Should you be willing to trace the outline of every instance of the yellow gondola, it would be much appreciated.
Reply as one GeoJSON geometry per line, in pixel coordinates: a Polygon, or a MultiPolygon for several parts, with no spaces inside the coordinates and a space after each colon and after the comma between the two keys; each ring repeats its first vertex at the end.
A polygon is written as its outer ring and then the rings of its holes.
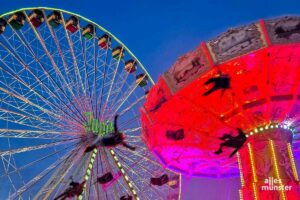
{"type": "Polygon", "coordinates": [[[117,46],[119,47],[114,48],[112,52],[112,57],[116,59],[120,59],[124,57],[124,51],[122,47],[121,46],[117,46]]]}
{"type": "Polygon", "coordinates": [[[148,76],[142,73],[143,74],[140,74],[136,76],[136,84],[137,84],[141,87],[145,87],[147,85],[148,81],[148,76]]]}

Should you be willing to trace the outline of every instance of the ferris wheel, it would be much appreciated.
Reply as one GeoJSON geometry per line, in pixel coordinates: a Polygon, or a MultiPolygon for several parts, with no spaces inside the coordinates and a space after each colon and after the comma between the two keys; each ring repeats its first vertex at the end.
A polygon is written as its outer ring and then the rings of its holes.
{"type": "Polygon", "coordinates": [[[151,86],[154,82],[143,66],[124,44],[101,26],[77,14],[57,9],[39,7],[17,10],[0,16],[0,155],[1,159],[0,170],[0,194],[6,199],[99,199],[104,200],[159,199],[178,200],[180,196],[181,180],[180,175],[163,168],[145,145],[141,138],[140,109],[151,86]]]}

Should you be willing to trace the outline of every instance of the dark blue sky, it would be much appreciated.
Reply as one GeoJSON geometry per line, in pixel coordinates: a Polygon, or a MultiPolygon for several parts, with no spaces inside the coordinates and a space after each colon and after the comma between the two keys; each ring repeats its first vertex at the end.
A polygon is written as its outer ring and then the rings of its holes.
{"type": "Polygon", "coordinates": [[[153,0],[149,1],[143,0],[130,1],[118,0],[113,1],[89,0],[1,0],[0,13],[10,11],[21,7],[44,6],[62,8],[82,15],[98,23],[111,32],[130,48],[133,53],[137,56],[146,67],[154,80],[172,64],[178,56],[194,48],[203,40],[207,40],[214,37],[228,28],[255,21],[260,18],[269,18],[275,16],[287,14],[300,14],[300,0],[253,0],[249,1],[233,0],[187,0],[183,1],[177,0],[153,0]]]}
{"type": "MultiPolygon", "coordinates": [[[[237,0],[208,0],[204,1],[196,0],[153,0],[149,1],[143,0],[130,1],[118,0],[112,1],[90,0],[18,0],[1,0],[0,13],[2,13],[23,7],[42,6],[60,8],[80,14],[98,23],[108,30],[125,43],[146,67],[153,79],[157,80],[158,75],[163,73],[176,59],[180,55],[195,48],[202,40],[207,40],[214,37],[231,27],[237,26],[255,21],[261,18],[267,18],[289,14],[296,14],[300,15],[300,0],[251,0],[247,1],[237,0]]],[[[238,197],[237,190],[239,186],[238,179],[231,180],[216,180],[194,179],[184,178],[183,199],[193,200],[199,199],[199,196],[209,195],[204,199],[234,199],[238,197]],[[226,195],[225,193],[216,191],[227,191],[226,195]],[[207,189],[213,192],[208,193],[207,189]]]]}

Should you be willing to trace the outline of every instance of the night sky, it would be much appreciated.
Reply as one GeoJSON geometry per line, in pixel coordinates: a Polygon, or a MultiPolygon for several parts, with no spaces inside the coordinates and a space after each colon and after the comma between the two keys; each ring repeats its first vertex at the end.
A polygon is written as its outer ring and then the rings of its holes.
{"type": "MultiPolygon", "coordinates": [[[[227,0],[209,0],[205,1],[197,0],[192,1],[187,0],[183,1],[175,0],[154,0],[148,1],[142,0],[130,1],[118,0],[112,1],[90,0],[51,0],[47,1],[41,0],[1,0],[0,13],[3,13],[24,7],[42,6],[49,7],[60,8],[74,12],[86,17],[94,21],[108,30],[123,42],[139,59],[143,63],[155,82],[163,72],[170,67],[177,57],[196,47],[201,41],[210,39],[225,31],[229,28],[256,21],[261,18],[270,18],[290,14],[300,14],[300,0],[253,0],[249,1],[227,0]]],[[[182,199],[187,200],[196,200],[203,199],[216,200],[229,199],[231,200],[238,199],[238,194],[239,182],[238,178],[213,180],[207,179],[198,179],[190,177],[184,177],[183,184],[182,199]]]]}

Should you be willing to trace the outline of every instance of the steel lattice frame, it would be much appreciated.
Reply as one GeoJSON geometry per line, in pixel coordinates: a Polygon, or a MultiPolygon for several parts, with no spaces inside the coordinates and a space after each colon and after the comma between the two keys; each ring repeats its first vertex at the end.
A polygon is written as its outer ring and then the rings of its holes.
{"type": "Polygon", "coordinates": [[[154,83],[144,67],[125,45],[105,29],[93,22],[79,15],[67,11],[50,8],[38,7],[18,10],[7,13],[0,17],[8,19],[12,15],[21,12],[26,16],[25,23],[21,30],[16,30],[8,23],[5,30],[0,36],[0,152],[2,163],[0,167],[1,194],[10,199],[52,199],[66,190],[72,176],[74,181],[81,182],[90,168],[91,172],[82,195],[86,199],[117,199],[126,194],[132,195],[140,199],[179,199],[180,193],[180,176],[161,167],[146,147],[140,137],[139,107],[143,104],[146,92],[154,83]],[[95,158],[91,163],[92,153],[83,153],[94,137],[85,133],[83,125],[87,120],[84,112],[93,112],[94,117],[101,121],[112,120],[115,114],[120,114],[119,128],[126,134],[126,142],[137,147],[137,151],[131,151],[121,146],[112,149],[98,148],[95,158]],[[42,11],[44,19],[52,12],[57,11],[62,15],[62,24],[56,28],[52,28],[47,20],[37,28],[29,21],[29,14],[36,9],[42,11]],[[169,184],[159,187],[150,185],[150,178],[164,173],[177,180],[179,185],[174,189],[169,184]],[[105,188],[96,183],[97,177],[109,171],[117,177],[113,184],[105,188]],[[64,28],[66,21],[71,15],[79,18],[79,30],[72,34],[64,28]],[[87,40],[82,35],[82,29],[87,23],[96,27],[96,32],[91,39],[87,40]],[[97,45],[98,37],[103,34],[107,34],[111,39],[111,46],[105,50],[97,45]],[[137,71],[131,74],[124,70],[125,61],[132,59],[137,63],[137,71]],[[149,81],[147,86],[139,87],[134,76],[141,73],[148,77],[149,81]],[[125,54],[124,58],[115,59],[111,56],[113,48],[120,45],[125,54]]]}

